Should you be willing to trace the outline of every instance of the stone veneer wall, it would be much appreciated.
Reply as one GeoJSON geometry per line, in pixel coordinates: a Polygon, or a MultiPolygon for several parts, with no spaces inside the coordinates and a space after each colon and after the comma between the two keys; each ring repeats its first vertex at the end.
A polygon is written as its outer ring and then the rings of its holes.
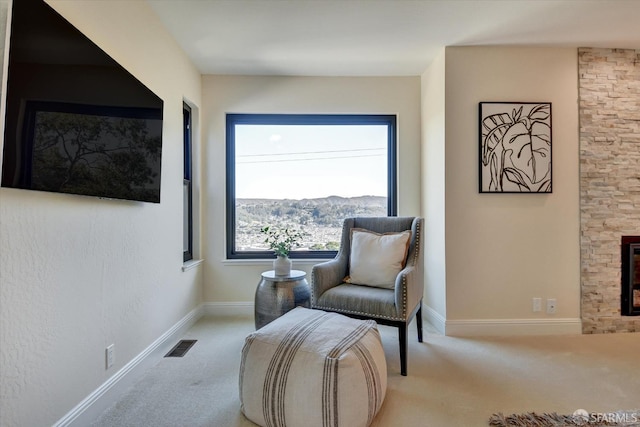
{"type": "Polygon", "coordinates": [[[640,317],[620,316],[621,272],[620,239],[622,235],[640,235],[640,50],[580,48],[578,52],[579,66],[580,173],[581,221],[581,304],[583,333],[640,332],[640,317]]]}

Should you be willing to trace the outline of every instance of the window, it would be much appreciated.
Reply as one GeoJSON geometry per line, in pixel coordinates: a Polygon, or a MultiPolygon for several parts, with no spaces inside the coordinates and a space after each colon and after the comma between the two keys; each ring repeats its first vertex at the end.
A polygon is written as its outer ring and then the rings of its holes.
{"type": "Polygon", "coordinates": [[[396,117],[392,115],[315,115],[265,114],[228,114],[226,119],[227,169],[227,258],[271,258],[273,254],[264,243],[265,235],[259,231],[266,226],[302,231],[304,238],[301,246],[290,253],[291,258],[328,258],[334,256],[339,246],[343,219],[352,216],[396,216],[396,117]]]}
{"type": "Polygon", "coordinates": [[[191,134],[191,109],[185,102],[183,105],[183,133],[184,157],[183,196],[183,262],[189,261],[193,259],[193,193],[192,170],[192,157],[191,134]]]}

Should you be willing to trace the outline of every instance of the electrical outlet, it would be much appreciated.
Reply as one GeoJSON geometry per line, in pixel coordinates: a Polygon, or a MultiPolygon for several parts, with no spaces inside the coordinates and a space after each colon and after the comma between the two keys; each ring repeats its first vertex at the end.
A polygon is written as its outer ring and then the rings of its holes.
{"type": "Polygon", "coordinates": [[[555,298],[551,298],[547,299],[547,314],[555,314],[557,306],[555,298]]]}
{"type": "Polygon", "coordinates": [[[112,344],[107,347],[105,351],[105,355],[106,369],[108,369],[112,367],[114,363],[114,344],[112,344]]]}
{"type": "Polygon", "coordinates": [[[533,299],[533,303],[532,308],[533,312],[541,312],[541,298],[539,297],[534,297],[533,299]]]}

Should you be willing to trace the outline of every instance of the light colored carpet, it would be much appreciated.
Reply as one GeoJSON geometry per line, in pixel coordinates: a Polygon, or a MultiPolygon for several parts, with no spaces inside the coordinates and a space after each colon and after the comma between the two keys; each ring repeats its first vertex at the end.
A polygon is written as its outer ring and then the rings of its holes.
{"type": "MultiPolygon", "coordinates": [[[[437,335],[426,323],[424,342],[418,343],[414,324],[410,329],[408,376],[403,378],[399,372],[397,329],[380,326],[388,367],[388,386],[386,398],[381,410],[372,425],[376,427],[417,426],[439,427],[486,426],[493,413],[511,414],[528,412],[570,414],[578,409],[602,413],[640,408],[640,333],[597,335],[522,337],[460,338],[437,335]]],[[[115,405],[100,416],[93,425],[99,427],[130,426],[213,426],[234,427],[255,426],[240,413],[238,393],[238,375],[241,349],[246,335],[253,330],[253,318],[202,318],[182,338],[199,340],[183,358],[161,358],[115,405]]]]}

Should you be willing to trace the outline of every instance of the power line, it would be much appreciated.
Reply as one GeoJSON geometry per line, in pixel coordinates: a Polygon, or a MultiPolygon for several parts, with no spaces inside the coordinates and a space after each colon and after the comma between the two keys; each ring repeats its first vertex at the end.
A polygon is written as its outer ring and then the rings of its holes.
{"type": "Polygon", "coordinates": [[[380,157],[384,154],[371,154],[367,155],[342,156],[322,157],[302,159],[291,159],[261,160],[238,162],[235,164],[243,164],[266,163],[291,162],[312,161],[320,160],[339,159],[357,158],[372,157],[380,157]]]}
{"type": "Polygon", "coordinates": [[[386,148],[366,148],[364,149],[351,149],[337,150],[315,151],[298,152],[284,153],[269,153],[255,154],[239,155],[235,157],[241,158],[248,157],[260,157],[283,156],[305,154],[320,154],[333,153],[350,152],[373,151],[386,150],[386,148]]]}

